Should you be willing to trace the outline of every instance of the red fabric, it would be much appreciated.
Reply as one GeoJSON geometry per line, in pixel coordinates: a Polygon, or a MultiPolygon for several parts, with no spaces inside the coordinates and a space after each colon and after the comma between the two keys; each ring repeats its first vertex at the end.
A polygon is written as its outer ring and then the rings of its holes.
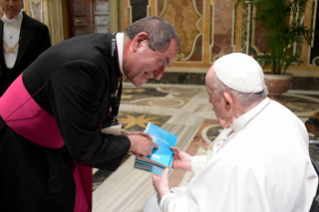
{"type": "Polygon", "coordinates": [[[54,117],[40,107],[29,94],[24,85],[22,79],[22,73],[12,84],[9,88],[0,99],[0,114],[1,116],[8,126],[19,134],[28,139],[39,145],[49,148],[61,148],[65,144],[54,117]]]}
{"type": "Polygon", "coordinates": [[[92,168],[90,167],[85,166],[81,165],[77,165],[74,172],[74,177],[76,185],[76,202],[74,212],[88,212],[92,211],[92,168]]]}

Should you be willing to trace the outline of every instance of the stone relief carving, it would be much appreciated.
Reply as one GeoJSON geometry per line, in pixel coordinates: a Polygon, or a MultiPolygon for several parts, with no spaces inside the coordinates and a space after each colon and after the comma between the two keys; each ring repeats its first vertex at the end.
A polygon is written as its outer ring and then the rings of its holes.
{"type": "Polygon", "coordinates": [[[43,5],[43,4],[42,0],[31,0],[30,3],[30,9],[31,17],[32,17],[37,20],[41,22],[44,22],[43,5]]]}

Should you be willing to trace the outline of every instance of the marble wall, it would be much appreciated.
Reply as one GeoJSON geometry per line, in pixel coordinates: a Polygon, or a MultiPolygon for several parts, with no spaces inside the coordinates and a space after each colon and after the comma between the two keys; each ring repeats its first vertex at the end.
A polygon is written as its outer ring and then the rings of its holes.
{"type": "MultiPolygon", "coordinates": [[[[240,5],[236,8],[234,5],[235,0],[183,0],[179,1],[169,0],[154,0],[142,1],[137,5],[135,0],[123,0],[123,7],[125,12],[127,9],[129,15],[123,17],[123,28],[125,28],[135,20],[136,16],[134,14],[140,14],[138,8],[145,14],[159,16],[167,20],[175,26],[180,37],[182,47],[178,54],[177,58],[172,67],[168,71],[174,73],[201,73],[205,73],[218,57],[234,52],[242,52],[257,57],[262,55],[267,49],[267,45],[263,36],[264,31],[253,20],[253,16],[256,12],[256,8],[240,5]]],[[[319,38],[316,38],[310,47],[303,43],[294,44],[297,50],[302,53],[303,64],[291,66],[287,71],[298,77],[319,77],[319,49],[319,38]]],[[[318,11],[318,0],[309,0],[310,2],[306,10],[304,18],[304,22],[307,27],[319,28],[318,11]]]]}
{"type": "MultiPolygon", "coordinates": [[[[233,52],[241,52],[256,56],[261,55],[266,48],[265,41],[262,36],[263,31],[258,27],[258,23],[254,23],[252,19],[255,9],[251,7],[243,7],[239,6],[236,11],[234,4],[234,0],[183,0],[179,1],[169,0],[122,0],[115,4],[112,9],[114,18],[114,25],[118,24],[116,28],[123,30],[131,23],[143,17],[152,15],[159,16],[167,20],[175,26],[180,37],[182,47],[178,54],[177,58],[172,67],[168,68],[162,79],[158,82],[152,81],[154,83],[171,83],[203,85],[206,72],[218,57],[233,52]]],[[[68,30],[66,0],[24,0],[24,9],[27,14],[36,19],[48,25],[53,45],[67,39],[68,30]]],[[[319,66],[319,39],[317,36],[312,43],[310,48],[305,47],[302,43],[299,47],[303,52],[304,64],[300,66],[291,66],[288,71],[295,76],[295,83],[292,89],[318,90],[319,66]]],[[[315,28],[319,28],[319,13],[318,0],[312,0],[312,4],[308,8],[304,19],[306,24],[315,28]]]]}

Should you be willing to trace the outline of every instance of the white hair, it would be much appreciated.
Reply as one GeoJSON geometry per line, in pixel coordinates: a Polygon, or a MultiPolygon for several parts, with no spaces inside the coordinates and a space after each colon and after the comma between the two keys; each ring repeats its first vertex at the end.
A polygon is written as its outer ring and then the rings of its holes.
{"type": "Polygon", "coordinates": [[[210,82],[212,83],[210,85],[213,91],[214,95],[221,97],[221,96],[224,91],[228,91],[238,102],[238,103],[244,107],[246,107],[262,100],[268,95],[268,91],[267,86],[260,92],[256,93],[246,93],[240,92],[228,87],[224,83],[220,81],[216,75],[217,74],[214,74],[210,82]]]}

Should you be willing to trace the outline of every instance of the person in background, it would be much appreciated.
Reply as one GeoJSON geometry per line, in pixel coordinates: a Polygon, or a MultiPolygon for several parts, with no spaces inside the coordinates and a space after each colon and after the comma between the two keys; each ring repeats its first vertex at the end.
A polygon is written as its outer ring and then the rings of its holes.
{"type": "Polygon", "coordinates": [[[174,27],[166,21],[158,17],[147,17],[135,22],[126,29],[124,33],[102,34],[95,34],[75,37],[60,43],[50,48],[42,54],[17,78],[0,99],[0,201],[1,209],[5,211],[60,212],[86,212],[92,210],[92,167],[113,171],[119,166],[128,152],[144,157],[151,152],[151,146],[158,147],[147,133],[139,132],[121,131],[121,125],[115,120],[119,109],[122,86],[121,77],[124,76],[138,88],[152,78],[159,79],[163,76],[164,69],[172,64],[175,59],[180,46],[179,38],[174,27]]]}
{"type": "Polygon", "coordinates": [[[241,53],[233,53],[219,58],[209,70],[206,76],[206,87],[209,97],[209,101],[213,107],[219,123],[224,129],[208,148],[206,156],[192,156],[176,148],[171,148],[175,153],[173,168],[191,171],[195,174],[187,187],[173,188],[171,194],[167,177],[168,169],[164,170],[163,176],[153,175],[153,184],[157,193],[148,200],[144,211],[155,211],[173,212],[177,211],[222,212],[254,212],[258,211],[269,212],[308,212],[317,189],[318,179],[310,158],[308,149],[309,139],[304,123],[288,109],[277,102],[268,98],[262,68],[252,57],[241,53]]]}
{"type": "Polygon", "coordinates": [[[0,6],[4,12],[3,17],[1,17],[0,26],[0,44],[2,48],[0,52],[0,95],[1,97],[11,83],[36,59],[39,55],[51,46],[51,42],[48,27],[42,23],[30,17],[21,11],[23,0],[0,0],[0,6]]]}

